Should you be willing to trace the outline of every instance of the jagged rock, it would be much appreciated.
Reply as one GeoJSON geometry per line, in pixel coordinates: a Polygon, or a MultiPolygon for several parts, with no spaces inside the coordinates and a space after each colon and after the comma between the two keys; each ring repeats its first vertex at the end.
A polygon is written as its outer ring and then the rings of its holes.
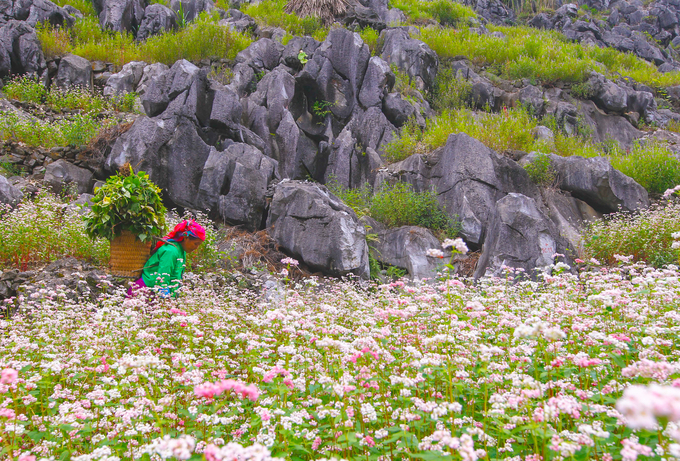
{"type": "Polygon", "coordinates": [[[14,206],[22,200],[23,194],[20,188],[14,186],[10,183],[6,177],[0,175],[0,203],[6,204],[14,206]]]}
{"type": "Polygon", "coordinates": [[[55,85],[62,88],[68,88],[74,86],[78,86],[90,90],[93,88],[93,76],[91,64],[88,60],[77,55],[69,54],[61,59],[59,65],[56,77],[54,81],[55,85]]]}
{"type": "Polygon", "coordinates": [[[400,93],[389,93],[383,101],[383,112],[387,118],[395,127],[400,128],[405,124],[408,119],[415,116],[417,111],[411,103],[403,98],[400,93]]]}
{"type": "Polygon", "coordinates": [[[600,213],[583,201],[570,196],[568,194],[558,190],[546,189],[543,192],[544,201],[549,211],[549,216],[557,227],[560,236],[568,242],[571,248],[578,249],[583,245],[582,235],[586,223],[602,218],[602,213],[600,213]]]}
{"type": "Polygon", "coordinates": [[[144,69],[148,66],[144,61],[131,61],[123,66],[120,72],[117,73],[110,76],[102,93],[106,96],[120,95],[128,93],[134,92],[137,86],[141,80],[144,73],[144,69]]]}
{"type": "Polygon", "coordinates": [[[162,4],[157,3],[152,5],[147,6],[144,12],[144,16],[142,20],[136,36],[137,40],[143,41],[152,36],[160,34],[166,31],[173,30],[178,27],[177,21],[177,17],[174,11],[162,4]]]}
{"type": "Polygon", "coordinates": [[[156,78],[152,80],[144,94],[141,98],[141,102],[147,114],[152,117],[160,114],[167,108],[170,101],[174,99],[180,94],[190,89],[199,68],[188,61],[184,60],[179,60],[167,71],[156,78]]]}
{"type": "Polygon", "coordinates": [[[277,162],[265,156],[259,151],[253,147],[242,143],[234,143],[221,153],[212,147],[204,167],[199,189],[198,203],[201,208],[207,210],[212,210],[217,208],[220,218],[228,223],[245,225],[249,230],[257,230],[262,227],[264,219],[266,202],[265,195],[269,184],[276,176],[277,162]]]}
{"type": "Polygon", "coordinates": [[[554,132],[550,128],[543,126],[537,126],[532,130],[532,134],[536,140],[549,142],[549,143],[554,141],[554,132]]]}
{"type": "Polygon", "coordinates": [[[357,139],[365,149],[369,148],[373,149],[382,154],[386,145],[393,140],[396,133],[396,129],[389,121],[383,113],[381,109],[377,107],[371,107],[358,119],[358,123],[353,131],[356,135],[357,139]]]}
{"type": "Polygon", "coordinates": [[[437,274],[438,262],[426,256],[427,249],[442,247],[439,241],[429,230],[420,227],[412,226],[403,226],[403,227],[381,230],[377,232],[377,238],[372,243],[371,253],[379,262],[407,270],[410,276],[415,279],[434,278],[437,274]]]}
{"type": "Polygon", "coordinates": [[[145,93],[147,89],[151,82],[170,69],[167,65],[160,63],[154,63],[148,65],[144,67],[141,79],[137,85],[136,90],[137,94],[141,96],[145,93]]]}
{"type": "Polygon", "coordinates": [[[361,89],[359,93],[359,101],[364,108],[376,106],[380,106],[384,97],[392,88],[395,82],[395,75],[390,69],[389,65],[379,57],[375,56],[370,58],[361,89]]]}
{"type": "Polygon", "coordinates": [[[466,241],[474,245],[481,244],[484,240],[485,231],[489,221],[489,216],[497,200],[511,192],[522,193],[532,198],[540,196],[538,190],[523,168],[513,161],[496,153],[477,140],[462,133],[450,135],[445,146],[427,156],[421,155],[414,155],[403,161],[389,166],[390,171],[394,172],[400,179],[412,184],[417,191],[430,190],[433,186],[437,191],[439,200],[451,217],[464,217],[468,224],[461,232],[466,241]]]}
{"type": "Polygon", "coordinates": [[[490,22],[497,24],[510,24],[514,22],[515,16],[514,11],[510,8],[506,7],[500,0],[477,0],[476,5],[474,9],[477,14],[490,22]]]}
{"type": "Polygon", "coordinates": [[[381,57],[387,62],[396,65],[400,71],[404,72],[415,81],[416,88],[422,91],[428,91],[432,89],[438,69],[439,62],[436,53],[431,50],[428,45],[421,41],[411,38],[406,30],[398,28],[381,31],[381,38],[383,45],[381,57]]]}
{"type": "Polygon", "coordinates": [[[29,26],[34,27],[38,24],[48,22],[54,26],[62,26],[69,27],[73,25],[75,21],[75,17],[69,13],[67,9],[59,6],[48,0],[17,0],[0,2],[0,24],[13,20],[23,21],[29,26]]]}
{"type": "Polygon", "coordinates": [[[644,134],[632,126],[630,122],[623,117],[615,115],[608,115],[600,110],[592,101],[583,101],[581,104],[581,111],[584,116],[585,121],[592,129],[592,138],[597,142],[603,142],[616,141],[624,149],[630,148],[635,140],[644,134]]]}
{"type": "Polygon", "coordinates": [[[12,74],[31,74],[38,75],[46,68],[46,64],[41,45],[33,28],[22,21],[10,20],[0,28],[0,79],[12,74]]]}
{"type": "Polygon", "coordinates": [[[240,124],[242,115],[243,109],[237,94],[229,88],[221,85],[214,89],[214,95],[210,117],[210,126],[218,128],[223,128],[237,124],[240,124]]]}
{"type": "Polygon", "coordinates": [[[627,91],[609,80],[599,73],[593,72],[587,82],[588,87],[592,95],[592,99],[603,109],[607,111],[622,113],[628,106],[628,95],[627,91]]]}
{"type": "Polygon", "coordinates": [[[77,20],[82,19],[84,16],[81,11],[72,6],[68,4],[64,6],[64,10],[67,12],[77,20]]]}
{"type": "Polygon", "coordinates": [[[188,22],[193,21],[201,12],[205,11],[209,12],[214,9],[214,3],[210,0],[170,0],[170,7],[178,16],[178,20],[182,21],[181,15],[183,15],[183,21],[188,22]]]}
{"type": "Polygon", "coordinates": [[[134,33],[140,27],[144,14],[144,3],[140,0],[96,0],[94,3],[95,9],[99,16],[99,23],[102,28],[120,32],[126,31],[134,33]]]}
{"type": "Polygon", "coordinates": [[[311,37],[298,37],[296,36],[287,43],[282,54],[281,63],[295,70],[301,70],[306,62],[304,63],[300,61],[300,52],[304,53],[303,57],[308,61],[308,60],[312,59],[316,50],[320,45],[320,43],[311,37]]]}
{"type": "Polygon", "coordinates": [[[282,181],[275,188],[267,221],[272,236],[284,251],[299,259],[312,268],[329,275],[339,276],[351,273],[363,278],[369,277],[368,251],[364,226],[357,218],[353,210],[329,192],[325,186],[316,184],[296,181],[282,181]]]}
{"type": "Polygon", "coordinates": [[[92,187],[94,175],[90,170],[78,167],[63,159],[61,159],[49,164],[46,168],[44,180],[52,189],[55,193],[60,194],[65,191],[70,187],[76,188],[78,194],[82,194],[90,192],[92,187]]]}
{"type": "MultiPolygon", "coordinates": [[[[646,190],[632,179],[612,167],[608,159],[603,157],[585,158],[577,156],[565,157],[550,154],[551,166],[555,170],[557,178],[557,187],[562,190],[570,192],[574,197],[584,201],[597,210],[604,212],[614,212],[620,209],[627,211],[633,211],[649,207],[649,199],[646,190]]],[[[531,161],[534,154],[530,154],[522,161],[531,161]]]]}
{"type": "Polygon", "coordinates": [[[529,277],[534,276],[533,271],[553,264],[555,253],[567,254],[567,243],[560,237],[555,225],[540,210],[534,199],[518,193],[510,193],[496,202],[489,220],[488,237],[485,242],[474,276],[478,278],[486,275],[501,276],[504,267],[522,269],[529,277]]]}
{"type": "Polygon", "coordinates": [[[237,32],[246,33],[244,32],[256,33],[258,29],[258,26],[254,19],[238,10],[234,9],[229,9],[227,12],[228,17],[220,21],[219,24],[229,28],[237,32]]]}
{"type": "Polygon", "coordinates": [[[386,23],[381,18],[380,14],[373,9],[362,5],[358,3],[353,3],[347,11],[343,20],[344,25],[349,28],[355,30],[363,29],[369,27],[379,32],[387,27],[386,23]]]}
{"type": "Polygon", "coordinates": [[[248,64],[255,72],[261,72],[264,70],[271,70],[278,65],[282,55],[284,47],[279,43],[267,38],[263,38],[253,43],[244,50],[238,53],[236,57],[236,62],[248,64]]]}

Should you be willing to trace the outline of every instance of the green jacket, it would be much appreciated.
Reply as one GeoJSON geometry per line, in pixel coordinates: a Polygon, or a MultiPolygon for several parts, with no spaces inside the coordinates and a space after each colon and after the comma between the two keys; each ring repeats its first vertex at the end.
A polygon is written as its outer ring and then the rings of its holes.
{"type": "Polygon", "coordinates": [[[145,266],[142,273],[142,278],[146,286],[150,288],[154,287],[165,288],[169,289],[170,293],[174,296],[180,285],[185,266],[186,253],[180,244],[176,242],[168,242],[162,246],[150,257],[145,266]]]}

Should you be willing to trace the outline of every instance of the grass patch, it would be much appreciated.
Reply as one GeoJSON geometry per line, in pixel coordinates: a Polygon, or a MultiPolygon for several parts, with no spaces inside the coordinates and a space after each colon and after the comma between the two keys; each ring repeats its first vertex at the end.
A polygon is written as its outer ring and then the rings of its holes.
{"type": "Polygon", "coordinates": [[[399,182],[393,185],[385,184],[373,193],[367,184],[361,188],[347,189],[340,185],[334,179],[328,183],[329,190],[355,211],[360,216],[369,216],[389,227],[412,226],[418,226],[428,228],[445,237],[454,237],[458,231],[458,226],[446,213],[438,202],[436,192],[432,191],[416,192],[410,184],[399,182]]]}
{"type": "Polygon", "coordinates": [[[478,65],[488,66],[488,70],[507,79],[517,79],[526,78],[545,83],[563,82],[583,82],[591,71],[598,71],[611,78],[620,76],[632,78],[637,81],[657,88],[680,84],[680,72],[660,73],[656,66],[643,60],[632,54],[622,53],[611,48],[586,47],[569,41],[559,32],[534,29],[529,27],[502,27],[489,25],[490,30],[504,33],[505,38],[500,38],[489,35],[481,35],[469,30],[433,28],[422,28],[419,38],[426,43],[443,59],[459,56],[466,56],[478,65]]]}
{"type": "Polygon", "coordinates": [[[443,67],[438,71],[433,91],[430,97],[433,108],[438,111],[451,110],[463,108],[470,108],[472,102],[471,97],[472,83],[464,79],[457,78],[452,68],[448,67],[443,67]]]}
{"type": "Polygon", "coordinates": [[[131,34],[123,32],[102,31],[96,18],[86,17],[78,21],[72,28],[67,30],[44,24],[37,28],[38,37],[43,47],[43,51],[47,59],[69,53],[78,55],[92,61],[97,60],[109,62],[121,66],[130,61],[139,60],[149,63],[159,62],[169,65],[180,59],[197,62],[205,58],[218,57],[232,59],[242,50],[251,44],[253,40],[246,35],[231,31],[229,28],[218,25],[219,16],[215,14],[202,13],[199,17],[185,28],[177,31],[171,31],[152,37],[141,43],[136,42],[131,34]]]}
{"type": "Polygon", "coordinates": [[[452,0],[437,0],[433,1],[421,0],[390,0],[391,7],[400,9],[407,17],[411,23],[420,24],[424,23],[430,20],[436,20],[441,24],[447,26],[459,26],[467,24],[469,20],[476,17],[475,12],[470,8],[452,0]]]}
{"type": "Polygon", "coordinates": [[[636,144],[628,155],[617,151],[610,158],[613,167],[634,179],[648,191],[656,194],[660,194],[680,183],[680,160],[671,152],[660,144],[656,143],[648,143],[644,145],[636,144]]]}
{"type": "Polygon", "coordinates": [[[636,261],[644,261],[653,266],[660,267],[664,265],[678,262],[677,251],[672,248],[673,240],[672,233],[680,231],[680,202],[675,201],[667,204],[658,204],[636,214],[630,213],[617,213],[609,215],[603,220],[591,223],[583,234],[583,240],[586,253],[588,257],[594,257],[604,263],[613,264],[617,262],[613,255],[633,255],[636,261]]]}
{"type": "MultiPolygon", "coordinates": [[[[242,7],[242,11],[253,18],[262,27],[279,27],[284,29],[289,33],[293,35],[308,35],[313,36],[323,30],[328,30],[323,25],[319,19],[310,16],[306,17],[300,17],[294,14],[290,14],[283,12],[287,2],[286,0],[270,0],[249,4],[242,7]]],[[[219,5],[226,2],[221,0],[216,3],[216,7],[227,8],[219,5]]]]}
{"type": "Polygon", "coordinates": [[[86,113],[97,113],[108,110],[132,112],[136,95],[132,93],[120,96],[107,97],[80,87],[70,88],[66,90],[54,87],[48,90],[38,81],[27,76],[13,78],[5,85],[2,90],[7,98],[19,101],[46,105],[53,110],[57,111],[68,110],[79,110],[86,113]]]}
{"type": "Polygon", "coordinates": [[[15,267],[25,269],[29,266],[50,262],[64,257],[71,256],[98,264],[103,264],[109,258],[109,242],[104,239],[91,240],[86,234],[84,223],[76,211],[64,206],[69,203],[44,190],[34,198],[25,200],[14,209],[4,206],[0,212],[0,239],[3,243],[0,247],[0,262],[6,267],[15,267]]]}
{"type": "Polygon", "coordinates": [[[57,5],[61,7],[68,5],[70,5],[77,9],[85,16],[89,16],[96,17],[96,12],[94,8],[92,0],[53,0],[52,2],[57,5]]]}
{"type": "Polygon", "coordinates": [[[89,114],[78,114],[66,119],[53,123],[42,122],[36,119],[26,119],[18,116],[14,111],[0,111],[0,140],[4,141],[21,142],[31,147],[42,147],[47,148],[72,145],[78,146],[87,144],[96,137],[100,130],[105,129],[116,123],[113,119],[101,119],[89,114]]]}

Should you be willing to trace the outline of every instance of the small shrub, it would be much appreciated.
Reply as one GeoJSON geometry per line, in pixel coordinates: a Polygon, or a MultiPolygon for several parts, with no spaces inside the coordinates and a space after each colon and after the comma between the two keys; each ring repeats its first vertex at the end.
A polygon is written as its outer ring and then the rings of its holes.
{"type": "Polygon", "coordinates": [[[408,18],[412,23],[421,24],[433,19],[439,21],[442,25],[449,26],[460,26],[466,24],[471,18],[477,17],[472,9],[457,2],[450,0],[437,0],[433,1],[421,0],[391,0],[391,6],[400,9],[408,18]]]}
{"type": "Polygon", "coordinates": [[[549,186],[553,184],[556,178],[556,174],[549,156],[548,154],[539,153],[532,161],[524,166],[524,168],[533,182],[538,185],[543,186],[549,186]]]}
{"type": "Polygon", "coordinates": [[[635,144],[630,153],[626,153],[616,150],[610,157],[612,166],[632,178],[646,189],[650,193],[660,194],[680,183],[680,160],[668,149],[657,143],[635,144]]]}
{"type": "Polygon", "coordinates": [[[85,16],[91,16],[96,17],[96,14],[92,0],[55,0],[52,2],[59,6],[63,7],[67,5],[71,5],[79,11],[85,16]]]}
{"type": "Polygon", "coordinates": [[[437,75],[435,85],[435,90],[432,96],[432,100],[434,108],[439,111],[452,110],[471,107],[471,95],[472,83],[466,80],[456,78],[452,68],[442,68],[437,75]]]}
{"type": "Polygon", "coordinates": [[[75,209],[69,209],[68,204],[47,191],[42,190],[33,199],[26,199],[14,209],[4,206],[0,212],[0,239],[3,243],[0,247],[0,261],[6,266],[11,266],[25,269],[29,265],[45,263],[69,256],[88,260],[96,264],[104,263],[108,259],[109,243],[103,239],[91,240],[85,233],[85,224],[75,209]]]}
{"type": "Polygon", "coordinates": [[[370,211],[372,196],[372,192],[370,187],[367,183],[358,188],[346,188],[339,184],[336,178],[330,178],[326,185],[330,191],[347,205],[354,210],[358,217],[369,215],[370,211]]]}
{"type": "Polygon", "coordinates": [[[596,258],[602,262],[612,264],[616,262],[614,255],[633,255],[636,261],[644,261],[651,265],[658,267],[677,262],[677,255],[672,246],[674,240],[671,234],[680,231],[680,202],[675,201],[667,204],[657,204],[636,214],[630,213],[616,213],[608,216],[604,219],[591,223],[584,232],[583,237],[584,248],[587,256],[596,258]]]}
{"type": "Polygon", "coordinates": [[[24,102],[41,103],[44,101],[47,93],[45,86],[36,79],[26,76],[16,77],[8,81],[2,89],[5,95],[8,99],[12,99],[24,102]]]}
{"type": "Polygon", "coordinates": [[[380,37],[380,33],[374,29],[370,27],[364,27],[359,33],[362,39],[368,46],[373,56],[380,54],[381,50],[380,37]]]}
{"type": "Polygon", "coordinates": [[[325,28],[320,20],[314,17],[309,16],[305,17],[300,17],[294,14],[289,14],[284,12],[287,0],[271,0],[251,3],[246,6],[242,7],[242,11],[257,21],[261,26],[280,27],[294,35],[313,35],[318,31],[325,28]]]}
{"type": "Polygon", "coordinates": [[[396,227],[408,225],[425,227],[435,231],[439,231],[446,236],[455,236],[457,230],[453,221],[442,208],[437,199],[435,191],[416,192],[411,185],[400,182],[392,186],[385,185],[376,191],[371,201],[370,216],[390,227],[396,227]]]}

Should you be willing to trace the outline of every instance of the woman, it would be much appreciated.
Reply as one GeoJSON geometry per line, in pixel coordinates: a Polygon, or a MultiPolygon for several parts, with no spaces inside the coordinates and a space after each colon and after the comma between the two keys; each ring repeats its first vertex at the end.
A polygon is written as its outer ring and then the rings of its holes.
{"type": "Polygon", "coordinates": [[[145,265],[140,279],[136,280],[128,290],[128,297],[132,297],[134,292],[142,288],[150,288],[157,292],[161,297],[175,296],[180,285],[185,266],[186,254],[194,251],[205,241],[205,229],[199,224],[192,220],[185,220],[174,226],[176,227],[156,245],[155,251],[145,265]]]}

